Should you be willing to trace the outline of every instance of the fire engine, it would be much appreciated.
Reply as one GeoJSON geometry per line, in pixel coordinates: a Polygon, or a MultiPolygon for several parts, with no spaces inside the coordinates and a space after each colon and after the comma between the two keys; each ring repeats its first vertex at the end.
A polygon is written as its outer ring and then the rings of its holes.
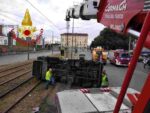
{"type": "MultiPolygon", "coordinates": [[[[147,77],[147,79],[141,91],[142,92],[138,92],[133,89],[129,88],[128,87],[134,72],[135,68],[136,65],[142,49],[144,46],[148,48],[150,48],[150,21],[149,23],[150,17],[150,0],[100,0],[99,3],[97,14],[96,13],[98,22],[103,24],[108,27],[117,31],[118,32],[129,33],[138,37],[138,39],[136,47],[133,53],[133,55],[125,77],[121,88],[119,88],[87,89],[67,90],[66,91],[58,92],[56,96],[56,101],[58,104],[57,108],[59,113],[150,113],[150,93],[149,89],[150,83],[150,73],[147,77]],[[129,104],[130,101],[130,106],[129,104]]],[[[80,12],[83,11],[80,8],[80,12]]],[[[88,0],[86,1],[90,1],[92,0],[88,0]]],[[[94,3],[93,6],[95,5],[94,3]]],[[[81,14],[80,17],[81,19],[81,14]]]]}
{"type": "Polygon", "coordinates": [[[128,66],[131,59],[131,58],[128,52],[124,50],[120,49],[122,50],[117,49],[119,50],[111,51],[109,53],[109,59],[110,63],[115,64],[117,66],[128,66]]]}

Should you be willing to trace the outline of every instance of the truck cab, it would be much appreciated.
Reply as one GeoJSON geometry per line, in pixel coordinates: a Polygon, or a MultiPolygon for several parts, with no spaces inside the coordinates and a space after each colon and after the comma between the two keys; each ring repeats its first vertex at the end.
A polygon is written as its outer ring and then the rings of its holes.
{"type": "Polygon", "coordinates": [[[86,0],[83,2],[85,3],[81,5],[80,14],[81,19],[85,20],[96,19],[97,17],[98,8],[100,0],[86,0]]]}

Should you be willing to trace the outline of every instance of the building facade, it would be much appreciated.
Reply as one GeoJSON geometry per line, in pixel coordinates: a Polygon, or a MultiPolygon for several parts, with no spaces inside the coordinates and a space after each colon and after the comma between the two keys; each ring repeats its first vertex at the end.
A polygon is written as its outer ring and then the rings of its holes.
{"type": "Polygon", "coordinates": [[[13,29],[14,29],[14,31],[18,36],[18,25],[0,25],[0,45],[8,45],[9,46],[16,45],[16,40],[14,40],[11,36],[10,37],[8,33],[13,29]]]}
{"type": "Polygon", "coordinates": [[[72,47],[75,48],[87,48],[88,44],[88,34],[84,33],[65,33],[61,34],[61,47],[68,48],[66,47],[70,48],[72,47]]]}

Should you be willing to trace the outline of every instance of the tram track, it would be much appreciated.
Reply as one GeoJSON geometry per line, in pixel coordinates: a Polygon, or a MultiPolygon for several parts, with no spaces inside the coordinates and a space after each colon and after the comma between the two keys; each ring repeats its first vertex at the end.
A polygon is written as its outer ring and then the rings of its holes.
{"type": "Polygon", "coordinates": [[[0,75],[1,77],[1,73],[11,70],[15,70],[13,69],[23,66],[27,66],[25,65],[31,64],[31,66],[33,61],[31,60],[29,61],[28,61],[21,63],[12,64],[5,66],[1,68],[0,69],[0,75]]]}
{"type": "Polygon", "coordinates": [[[25,69],[32,68],[32,64],[29,64],[21,66],[14,68],[16,69],[7,70],[0,73],[0,80],[2,77],[9,76],[11,74],[15,74],[16,72],[21,71],[25,69]]]}
{"type": "Polygon", "coordinates": [[[31,71],[28,72],[21,75],[19,75],[21,76],[16,79],[12,80],[11,80],[8,82],[1,85],[0,86],[0,90],[1,88],[0,93],[1,95],[4,91],[5,92],[13,87],[14,87],[21,83],[27,79],[33,76],[31,76],[31,71]]]}
{"type": "Polygon", "coordinates": [[[31,68],[32,70],[32,62],[30,61],[26,61],[28,62],[18,63],[13,65],[13,64],[8,65],[4,65],[4,67],[1,66],[0,69],[0,113],[7,113],[17,104],[22,100],[32,91],[40,84],[40,81],[38,81],[32,77],[31,68]]]}
{"type": "Polygon", "coordinates": [[[33,78],[30,78],[25,82],[21,84],[16,88],[14,89],[10,92],[3,96],[2,97],[0,101],[0,113],[7,113],[11,110],[21,101],[37,87],[41,82],[37,80],[32,77],[33,78]],[[3,104],[4,103],[6,104],[3,104]]]}
{"type": "Polygon", "coordinates": [[[19,78],[20,77],[32,71],[30,70],[24,70],[26,71],[21,72],[23,71],[19,71],[19,73],[16,73],[17,75],[7,79],[8,80],[6,80],[2,82],[0,80],[0,86],[12,81],[19,78]]]}
{"type": "Polygon", "coordinates": [[[29,75],[25,75],[25,77],[21,80],[16,81],[18,82],[14,81],[16,82],[13,81],[12,83],[6,84],[2,86],[0,86],[1,89],[0,94],[0,98],[4,97],[6,95],[17,88],[26,83],[34,77],[28,76],[31,74],[29,73],[28,72],[29,75]]]}

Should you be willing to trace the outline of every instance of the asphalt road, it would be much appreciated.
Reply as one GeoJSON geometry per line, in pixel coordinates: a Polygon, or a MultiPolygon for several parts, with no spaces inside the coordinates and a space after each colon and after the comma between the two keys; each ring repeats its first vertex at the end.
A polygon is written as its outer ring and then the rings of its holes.
{"type": "MultiPolygon", "coordinates": [[[[106,71],[108,75],[108,78],[110,83],[110,87],[114,87],[113,86],[115,87],[122,86],[123,81],[128,68],[129,67],[118,67],[109,63],[109,60],[107,64],[107,65],[104,66],[104,68],[106,71]]],[[[134,74],[130,83],[129,87],[130,87],[139,91],[141,91],[141,90],[150,71],[150,67],[147,66],[145,70],[143,67],[143,63],[142,62],[138,62],[136,66],[136,68],[134,72],[134,74]]],[[[91,58],[91,54],[89,50],[86,54],[86,57],[89,57],[86,59],[90,59],[91,58]]]]}
{"type": "MultiPolygon", "coordinates": [[[[21,53],[23,54],[10,55],[0,56],[0,65],[9,64],[13,63],[18,62],[26,61],[27,59],[27,53],[21,53]]],[[[29,54],[30,58],[30,59],[34,59],[38,57],[39,56],[45,56],[52,55],[52,52],[50,51],[45,51],[41,52],[31,53],[29,54]]],[[[53,54],[57,54],[60,52],[58,51],[54,51],[53,54]]]]}
{"type": "MultiPolygon", "coordinates": [[[[123,82],[125,75],[127,71],[128,67],[116,67],[116,66],[109,63],[105,66],[104,67],[104,68],[107,72],[108,77],[109,81],[111,87],[115,86],[116,87],[121,86],[123,82]]],[[[139,91],[141,91],[142,88],[144,84],[146,79],[147,79],[148,74],[150,70],[150,67],[147,67],[145,70],[143,67],[143,63],[138,63],[134,72],[134,74],[130,83],[130,86],[129,87],[133,88],[139,91]]]]}

